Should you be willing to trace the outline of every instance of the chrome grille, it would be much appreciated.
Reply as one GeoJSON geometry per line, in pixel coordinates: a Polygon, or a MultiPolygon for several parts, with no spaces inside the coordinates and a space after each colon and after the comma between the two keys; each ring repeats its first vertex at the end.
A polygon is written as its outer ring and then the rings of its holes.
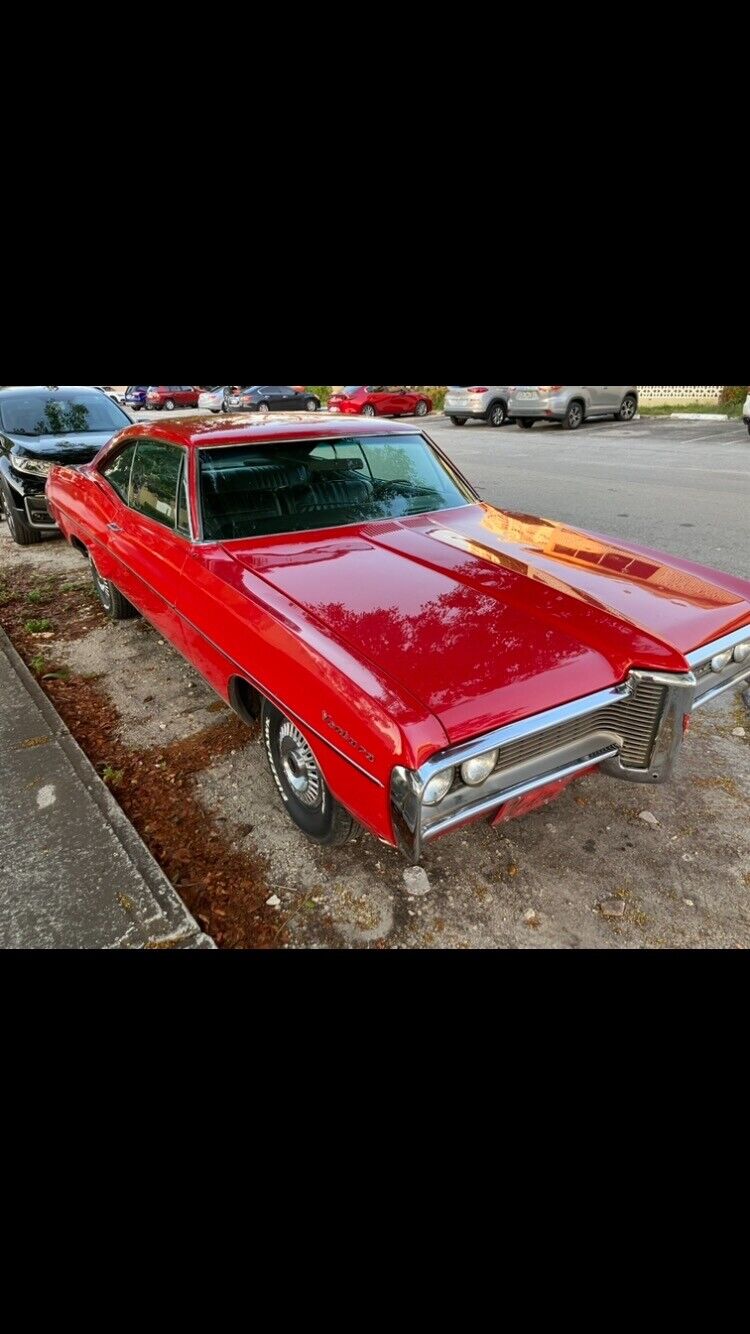
{"type": "Polygon", "coordinates": [[[665,700],[666,686],[643,680],[638,683],[632,696],[595,712],[509,743],[501,748],[496,768],[503,771],[549,751],[578,740],[597,736],[603,731],[613,733],[622,739],[621,762],[628,768],[648,768],[653,744],[665,700]]]}

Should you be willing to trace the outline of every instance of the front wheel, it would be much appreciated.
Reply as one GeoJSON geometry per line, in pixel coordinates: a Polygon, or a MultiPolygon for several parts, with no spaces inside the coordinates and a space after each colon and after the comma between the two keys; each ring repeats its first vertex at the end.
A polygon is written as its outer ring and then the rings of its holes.
{"type": "Polygon", "coordinates": [[[167,411],[171,411],[175,410],[175,403],[173,399],[169,399],[165,402],[164,406],[167,411]]]}
{"type": "Polygon", "coordinates": [[[616,419],[625,422],[629,422],[634,418],[637,408],[637,401],[633,395],[626,395],[621,406],[619,411],[616,415],[616,419]]]}
{"type": "Polygon", "coordinates": [[[501,401],[493,404],[489,412],[488,418],[489,422],[492,427],[500,427],[504,425],[507,419],[507,411],[505,406],[501,401]]]}
{"type": "Polygon", "coordinates": [[[315,412],[319,410],[320,405],[317,399],[312,398],[307,400],[306,405],[306,409],[311,412],[315,412]]]}
{"type": "Polygon", "coordinates": [[[111,582],[100,575],[91,556],[89,556],[93,584],[103,610],[110,620],[114,622],[135,618],[140,614],[137,610],[119,591],[111,582]]]}
{"type": "Polygon", "coordinates": [[[14,542],[18,545],[25,546],[39,543],[42,539],[42,533],[29,525],[25,521],[20,515],[10,495],[6,493],[5,487],[0,485],[0,520],[6,517],[10,534],[14,542]]]}
{"type": "Polygon", "coordinates": [[[420,400],[416,406],[416,416],[421,418],[428,414],[428,405],[424,400],[420,400]]]}
{"type": "Polygon", "coordinates": [[[263,738],[272,775],[290,818],[310,840],[320,845],[333,846],[342,844],[350,838],[355,827],[352,817],[331,795],[309,744],[298,728],[268,701],[264,701],[261,714],[263,738]]]}
{"type": "Polygon", "coordinates": [[[522,429],[531,429],[534,424],[534,418],[518,418],[516,421],[517,426],[522,429]]]}
{"type": "Polygon", "coordinates": [[[366,404],[362,410],[362,415],[366,417],[371,417],[371,418],[376,416],[376,410],[373,404],[366,404]]]}

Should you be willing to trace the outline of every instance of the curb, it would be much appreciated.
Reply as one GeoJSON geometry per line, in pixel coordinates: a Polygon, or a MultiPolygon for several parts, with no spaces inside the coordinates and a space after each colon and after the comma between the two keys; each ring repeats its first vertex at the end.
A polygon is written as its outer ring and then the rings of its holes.
{"type": "Polygon", "coordinates": [[[23,661],[4,630],[0,626],[0,648],[36,708],[49,728],[53,738],[108,825],[128,859],[142,879],[163,917],[164,930],[150,943],[152,947],[167,946],[184,949],[218,949],[213,940],[203,932],[100,776],[73,736],[50,700],[23,661]]]}
{"type": "Polygon", "coordinates": [[[678,419],[705,422],[715,421],[724,422],[729,420],[728,414],[673,412],[669,415],[671,419],[678,419]]]}

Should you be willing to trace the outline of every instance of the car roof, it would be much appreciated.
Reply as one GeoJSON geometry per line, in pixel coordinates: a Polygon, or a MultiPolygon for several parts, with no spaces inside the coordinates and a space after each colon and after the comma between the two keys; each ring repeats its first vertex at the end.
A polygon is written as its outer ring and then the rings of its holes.
{"type": "Polygon", "coordinates": [[[5,386],[0,389],[0,393],[4,398],[22,394],[35,393],[63,392],[68,393],[101,392],[106,392],[101,386],[87,385],[82,386],[78,385],[33,385],[31,386],[5,386]]]}
{"type": "Polygon", "coordinates": [[[194,448],[210,448],[229,445],[282,442],[361,436],[403,435],[419,433],[418,427],[364,418],[357,420],[317,414],[313,421],[307,413],[286,413],[271,421],[262,416],[248,420],[245,415],[225,417],[220,423],[202,419],[178,419],[166,425],[159,423],[140,423],[128,428],[118,435],[118,442],[127,437],[147,437],[194,448]]]}

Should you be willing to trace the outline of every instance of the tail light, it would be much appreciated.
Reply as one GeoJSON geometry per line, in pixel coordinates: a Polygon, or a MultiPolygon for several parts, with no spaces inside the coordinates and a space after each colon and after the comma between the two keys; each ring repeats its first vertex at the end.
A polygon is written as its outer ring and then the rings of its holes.
{"type": "Polygon", "coordinates": [[[468,391],[470,393],[483,394],[488,392],[488,387],[470,387],[468,391]]]}
{"type": "Polygon", "coordinates": [[[559,385],[553,385],[549,386],[538,386],[539,391],[545,393],[556,392],[562,389],[565,386],[559,385]]]}

